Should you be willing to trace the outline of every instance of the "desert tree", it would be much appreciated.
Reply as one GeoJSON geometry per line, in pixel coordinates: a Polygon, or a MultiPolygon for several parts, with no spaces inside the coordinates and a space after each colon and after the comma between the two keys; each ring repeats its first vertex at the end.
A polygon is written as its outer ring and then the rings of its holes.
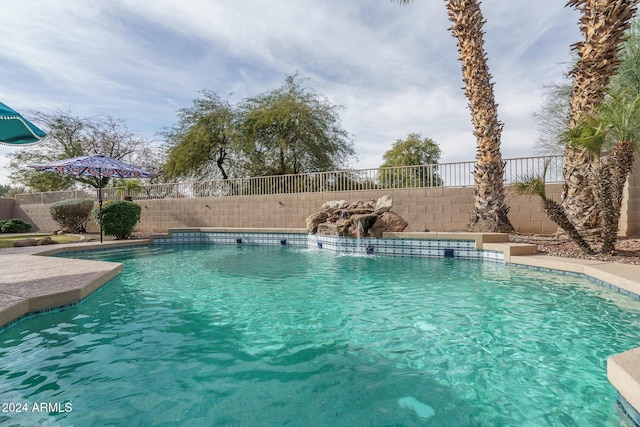
{"type": "MultiPolygon", "coordinates": [[[[139,165],[151,170],[157,170],[157,164],[148,160],[155,158],[153,154],[156,150],[151,140],[131,130],[125,120],[102,114],[87,118],[78,117],[69,110],[58,109],[52,112],[38,111],[33,112],[34,119],[48,135],[40,144],[23,148],[10,154],[11,160],[9,166],[11,173],[10,177],[13,183],[26,187],[34,191],[54,191],[72,188],[79,183],[98,188],[98,177],[80,177],[49,172],[39,172],[27,167],[31,164],[43,163],[73,157],[96,154],[102,154],[139,165]]],[[[110,177],[103,177],[101,186],[105,187],[110,181],[110,177]]]]}
{"type": "Polygon", "coordinates": [[[166,142],[167,157],[163,169],[163,175],[168,179],[188,178],[203,179],[221,178],[228,179],[230,171],[239,157],[240,145],[237,137],[236,124],[237,114],[236,107],[213,91],[203,89],[201,97],[194,100],[192,106],[178,111],[178,120],[171,128],[164,131],[166,142]]]}
{"type": "Polygon", "coordinates": [[[350,134],[342,128],[339,112],[341,107],[332,104],[323,96],[303,86],[303,79],[296,75],[286,76],[284,84],[280,87],[246,99],[241,107],[239,120],[244,152],[249,161],[249,172],[254,176],[296,174],[310,172],[334,170],[347,167],[354,154],[353,145],[350,134]]]}
{"type": "Polygon", "coordinates": [[[389,187],[396,188],[419,187],[429,187],[442,185],[442,180],[438,173],[438,163],[441,155],[441,151],[438,144],[430,138],[423,138],[420,133],[409,133],[405,139],[398,139],[393,143],[392,147],[383,154],[383,162],[380,168],[380,181],[389,187]]]}

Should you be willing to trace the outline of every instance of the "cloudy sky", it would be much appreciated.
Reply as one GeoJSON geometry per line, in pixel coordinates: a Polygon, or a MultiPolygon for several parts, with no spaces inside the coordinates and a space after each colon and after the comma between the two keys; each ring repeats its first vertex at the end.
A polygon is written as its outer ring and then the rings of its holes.
{"type": "MultiPolygon", "coordinates": [[[[451,36],[444,1],[416,0],[405,7],[387,0],[158,0],[150,1],[128,0],[29,0],[17,1],[0,0],[0,100],[28,117],[31,111],[71,110],[75,116],[89,117],[102,113],[126,120],[129,128],[160,142],[159,132],[175,123],[177,109],[189,107],[202,89],[211,90],[235,102],[281,86],[286,75],[297,73],[307,79],[306,85],[342,107],[342,127],[352,134],[357,155],[354,168],[378,167],[382,162],[382,155],[395,140],[415,131],[436,141],[443,151],[441,162],[474,160],[475,145],[463,86],[455,39],[451,36]]],[[[570,57],[570,45],[580,40],[577,24],[579,14],[560,0],[485,0],[481,6],[485,17],[485,45],[499,105],[499,118],[504,124],[502,147],[504,158],[533,155],[537,131],[531,113],[539,108],[545,85],[561,81],[570,57]]],[[[7,155],[12,149],[0,145],[0,183],[7,184],[7,155]]]]}

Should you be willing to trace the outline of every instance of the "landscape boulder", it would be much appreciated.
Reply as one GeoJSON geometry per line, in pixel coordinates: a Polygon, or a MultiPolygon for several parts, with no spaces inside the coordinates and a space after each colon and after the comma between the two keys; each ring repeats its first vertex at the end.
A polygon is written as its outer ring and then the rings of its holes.
{"type": "Polygon", "coordinates": [[[14,247],[23,247],[36,246],[38,242],[36,239],[30,238],[25,238],[27,239],[22,239],[14,241],[12,245],[14,247]]]}
{"type": "Polygon", "coordinates": [[[318,225],[322,223],[326,222],[329,216],[326,212],[319,212],[309,216],[306,220],[306,225],[307,229],[310,234],[315,234],[318,230],[318,225]]]}
{"type": "Polygon", "coordinates": [[[374,209],[374,214],[379,215],[385,212],[387,212],[391,210],[392,206],[392,200],[391,196],[387,195],[383,196],[377,200],[374,209]]]}
{"type": "Polygon", "coordinates": [[[47,245],[57,244],[59,243],[51,238],[52,237],[47,236],[38,240],[37,243],[38,246],[47,245]]]}
{"type": "Polygon", "coordinates": [[[340,209],[344,209],[348,207],[349,205],[348,201],[342,200],[335,200],[333,201],[329,201],[324,203],[321,208],[325,213],[331,214],[335,211],[340,209]]]}
{"type": "Polygon", "coordinates": [[[403,218],[397,214],[393,212],[389,211],[390,212],[385,212],[380,215],[369,231],[369,233],[372,237],[381,238],[384,232],[402,232],[408,226],[408,222],[403,218]]]}
{"type": "Polygon", "coordinates": [[[337,226],[335,223],[327,222],[318,225],[317,234],[324,235],[338,235],[337,226]]]}

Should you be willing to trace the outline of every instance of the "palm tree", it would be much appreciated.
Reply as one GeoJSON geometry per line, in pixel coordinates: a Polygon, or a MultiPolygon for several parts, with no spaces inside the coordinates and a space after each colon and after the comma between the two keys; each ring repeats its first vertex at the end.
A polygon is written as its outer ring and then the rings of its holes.
{"type": "MultiPolygon", "coordinates": [[[[453,24],[449,30],[457,40],[466,95],[468,99],[477,144],[476,165],[473,173],[475,182],[474,207],[469,226],[471,231],[497,232],[508,232],[514,230],[508,218],[508,208],[505,202],[504,179],[504,164],[501,157],[500,142],[503,125],[498,119],[496,104],[484,47],[483,32],[482,28],[485,22],[478,0],[447,0],[446,3],[449,19],[453,24]]],[[[411,0],[396,0],[405,5],[411,0]]]]}
{"type": "Polygon", "coordinates": [[[599,119],[603,126],[606,126],[609,142],[613,144],[609,151],[607,161],[608,172],[610,176],[611,186],[609,190],[610,204],[606,209],[611,212],[604,211],[610,218],[610,223],[604,218],[602,235],[603,239],[603,252],[611,253],[614,249],[619,227],[619,221],[622,203],[624,186],[632,169],[640,137],[640,93],[633,98],[629,98],[622,96],[608,98],[599,110],[599,119]]]}
{"type": "Polygon", "coordinates": [[[571,144],[585,149],[594,159],[589,172],[589,177],[593,185],[595,200],[601,225],[602,253],[612,254],[617,239],[624,187],[628,177],[631,172],[640,135],[640,93],[631,98],[622,93],[617,96],[607,96],[596,112],[595,116],[583,119],[580,123],[567,131],[568,140],[571,144]],[[608,148],[608,154],[603,152],[608,148]]]}
{"type": "Polygon", "coordinates": [[[543,209],[548,218],[555,223],[566,232],[569,237],[577,244],[584,253],[593,255],[594,251],[589,244],[576,229],[573,224],[569,219],[560,204],[551,199],[548,199],[546,195],[546,187],[544,179],[547,171],[548,164],[546,164],[543,173],[539,176],[532,175],[523,177],[520,181],[516,182],[515,187],[516,194],[525,195],[538,195],[541,199],[543,209]]]}
{"type": "MultiPolygon", "coordinates": [[[[613,180],[610,164],[603,155],[603,151],[606,141],[607,127],[599,120],[599,116],[584,116],[583,121],[566,131],[566,138],[569,145],[583,149],[594,159],[590,165],[588,178],[593,184],[593,190],[594,202],[597,208],[594,212],[598,213],[598,221],[601,225],[600,232],[603,243],[603,250],[607,253],[612,252],[617,234],[619,214],[617,217],[614,201],[616,189],[613,180]]],[[[620,206],[622,199],[620,196],[620,206]]]]}
{"type": "Polygon", "coordinates": [[[635,18],[626,33],[628,37],[624,44],[620,57],[622,61],[616,75],[612,77],[608,93],[598,113],[598,118],[608,130],[608,142],[610,146],[608,156],[612,177],[613,188],[612,199],[616,222],[611,233],[616,233],[609,238],[614,242],[608,245],[605,238],[605,247],[612,250],[617,237],[618,225],[622,202],[624,186],[632,169],[640,137],[640,18],[635,18]]]}
{"type": "MultiPolygon", "coordinates": [[[[574,49],[578,56],[578,60],[570,72],[573,79],[573,87],[570,104],[569,127],[574,127],[587,118],[594,115],[595,110],[603,101],[606,89],[611,77],[616,74],[620,63],[619,51],[625,39],[625,31],[630,27],[630,21],[634,14],[639,0],[571,0],[566,4],[577,9],[582,13],[579,24],[584,40],[574,45],[574,49]]],[[[563,173],[564,179],[562,198],[563,207],[578,229],[585,231],[598,227],[598,217],[592,183],[589,179],[589,168],[594,158],[592,153],[584,147],[577,144],[568,144],[566,150],[566,161],[563,173]]]]}

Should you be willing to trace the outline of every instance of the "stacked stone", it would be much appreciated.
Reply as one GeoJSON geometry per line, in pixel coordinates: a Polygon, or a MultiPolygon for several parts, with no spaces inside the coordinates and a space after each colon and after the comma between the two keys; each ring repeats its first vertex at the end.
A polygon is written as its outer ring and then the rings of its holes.
{"type": "Polygon", "coordinates": [[[384,232],[402,232],[409,224],[400,216],[392,211],[392,197],[385,195],[378,199],[365,202],[359,201],[352,203],[342,200],[329,201],[323,204],[320,211],[308,217],[306,221],[307,229],[311,234],[357,237],[370,237],[381,238],[384,232]]]}

